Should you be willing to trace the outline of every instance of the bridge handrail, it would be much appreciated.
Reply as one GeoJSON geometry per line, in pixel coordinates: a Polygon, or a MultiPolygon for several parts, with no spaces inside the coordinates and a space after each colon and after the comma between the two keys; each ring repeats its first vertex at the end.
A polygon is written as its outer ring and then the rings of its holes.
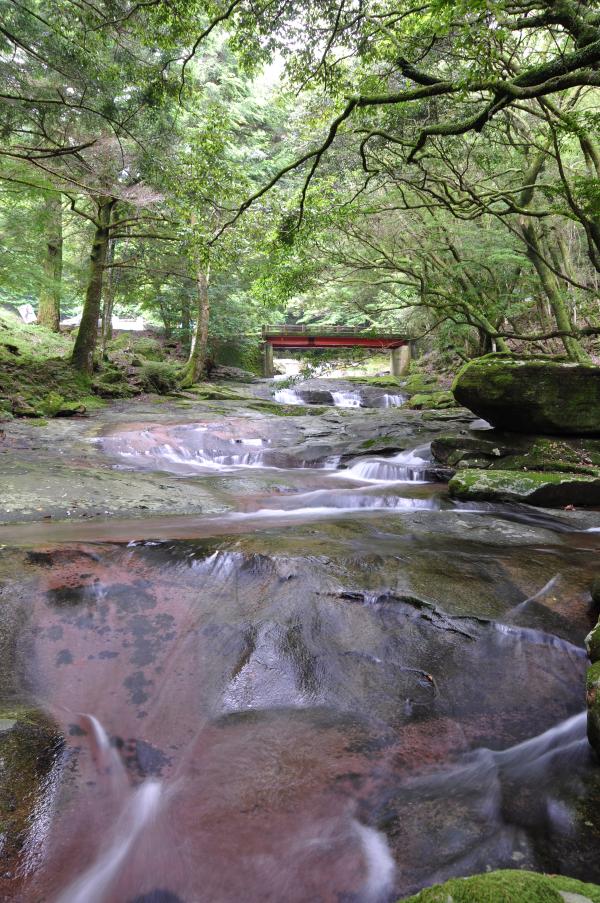
{"type": "Polygon", "coordinates": [[[279,324],[275,325],[262,325],[262,337],[271,336],[304,335],[324,336],[323,337],[339,335],[360,337],[360,336],[377,338],[381,337],[402,339],[409,338],[404,334],[399,334],[366,329],[358,327],[306,325],[284,325],[279,324]]]}

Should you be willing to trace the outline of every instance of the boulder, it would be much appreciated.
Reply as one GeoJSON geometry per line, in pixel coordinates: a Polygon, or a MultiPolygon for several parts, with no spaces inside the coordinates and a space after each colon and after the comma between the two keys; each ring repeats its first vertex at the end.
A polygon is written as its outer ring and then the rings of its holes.
{"type": "Polygon", "coordinates": [[[600,661],[597,661],[588,668],[586,682],[587,726],[587,735],[590,744],[598,756],[600,756],[600,661]]]}
{"type": "Polygon", "coordinates": [[[479,467],[504,470],[568,472],[600,477],[600,441],[592,438],[529,436],[492,430],[483,430],[457,435],[440,436],[432,441],[432,454],[435,460],[449,467],[479,467]]]}
{"type": "Polygon", "coordinates": [[[30,417],[34,418],[43,416],[42,412],[33,407],[23,396],[18,395],[12,399],[12,413],[18,417],[30,417]]]}
{"type": "Polygon", "coordinates": [[[427,888],[416,895],[407,899],[404,903],[600,903],[600,886],[583,882],[561,875],[545,875],[527,871],[507,869],[464,878],[454,878],[442,884],[427,888]]]}
{"type": "Polygon", "coordinates": [[[412,395],[408,402],[408,406],[412,409],[424,410],[439,409],[445,409],[457,406],[451,391],[442,390],[423,393],[417,393],[412,395]]]}
{"type": "Polygon", "coordinates": [[[213,380],[231,381],[241,383],[251,383],[259,381],[255,374],[247,370],[234,366],[216,365],[210,369],[210,378],[213,380]]]}
{"type": "Polygon", "coordinates": [[[313,404],[326,406],[333,405],[333,397],[330,391],[318,389],[304,389],[300,390],[296,390],[297,395],[300,397],[305,404],[309,405],[313,404]]]}
{"type": "MultiPolygon", "coordinates": [[[[591,664],[587,671],[586,690],[586,700],[588,712],[587,730],[589,742],[600,757],[600,620],[596,625],[586,637],[585,644],[591,664]]],[[[595,591],[600,589],[598,578],[592,583],[592,600],[596,601],[595,591]]]]}
{"type": "Polygon", "coordinates": [[[546,358],[516,358],[510,355],[492,354],[469,362],[458,373],[452,388],[456,400],[496,427],[514,432],[559,435],[600,435],[600,366],[562,362],[546,358]]]}
{"type": "Polygon", "coordinates": [[[510,502],[517,502],[552,507],[563,507],[567,505],[586,506],[600,505],[600,477],[558,472],[531,472],[499,470],[460,469],[448,484],[451,497],[462,500],[510,502]]]}

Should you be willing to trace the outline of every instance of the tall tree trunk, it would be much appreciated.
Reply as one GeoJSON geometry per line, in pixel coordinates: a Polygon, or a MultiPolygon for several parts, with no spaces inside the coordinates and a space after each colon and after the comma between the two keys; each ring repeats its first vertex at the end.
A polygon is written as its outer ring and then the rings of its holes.
{"type": "Polygon", "coordinates": [[[102,329],[102,352],[104,353],[107,344],[113,337],[112,318],[113,314],[115,282],[114,271],[111,265],[114,261],[115,251],[115,239],[109,239],[106,257],[106,275],[104,279],[103,288],[102,321],[101,325],[102,329]]]}
{"type": "MultiPolygon", "coordinates": [[[[568,333],[575,333],[575,328],[568,307],[559,287],[556,277],[546,262],[548,254],[543,252],[539,237],[534,224],[529,221],[525,221],[520,225],[527,247],[527,254],[535,269],[552,311],[558,329],[568,333]]],[[[588,362],[589,358],[579,341],[574,335],[564,335],[561,339],[570,360],[578,362],[588,362]]]]}
{"type": "Polygon", "coordinates": [[[90,258],[89,277],[81,321],[72,356],[72,362],[77,369],[85,373],[91,374],[93,367],[93,358],[97,342],[98,326],[101,310],[104,269],[106,260],[110,236],[110,224],[112,211],[115,201],[110,199],[102,199],[98,204],[98,216],[90,258]]]}
{"type": "Polygon", "coordinates": [[[181,311],[181,342],[184,349],[189,353],[191,345],[191,310],[190,299],[187,293],[186,293],[182,300],[181,311]]]}
{"type": "Polygon", "coordinates": [[[197,312],[196,325],[189,357],[184,378],[184,384],[189,385],[199,381],[205,374],[206,369],[210,312],[209,285],[209,266],[205,269],[198,267],[196,275],[197,299],[197,312]]]}
{"type": "Polygon", "coordinates": [[[59,332],[62,270],[63,263],[62,206],[62,199],[60,194],[48,193],[45,198],[46,238],[46,247],[43,266],[43,282],[39,298],[38,317],[38,323],[54,332],[59,332]]]}

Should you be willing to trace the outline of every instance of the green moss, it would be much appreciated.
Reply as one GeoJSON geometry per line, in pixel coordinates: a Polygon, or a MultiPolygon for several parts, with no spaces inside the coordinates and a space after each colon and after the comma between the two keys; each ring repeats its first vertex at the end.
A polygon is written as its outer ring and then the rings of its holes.
{"type": "Polygon", "coordinates": [[[582,899],[581,903],[600,903],[600,887],[559,875],[544,875],[531,872],[512,870],[504,870],[466,878],[453,879],[441,885],[425,889],[418,894],[407,899],[404,903],[566,903],[562,893],[578,894],[582,899]]]}
{"type": "Polygon", "coordinates": [[[149,392],[154,392],[158,394],[167,394],[174,391],[178,388],[181,377],[181,367],[175,364],[169,362],[147,361],[140,369],[138,373],[140,384],[144,391],[149,392]]]}
{"type": "Polygon", "coordinates": [[[525,433],[540,433],[560,435],[587,435],[600,434],[600,368],[590,364],[574,364],[542,357],[534,358],[519,358],[509,355],[494,354],[479,358],[466,364],[457,374],[452,389],[457,401],[500,428],[525,433]]]}
{"type": "Polygon", "coordinates": [[[600,478],[553,472],[525,472],[502,470],[484,470],[461,468],[449,482],[449,491],[452,497],[463,500],[522,502],[533,504],[553,506],[575,505],[587,506],[600,504],[600,478]]]}
{"type": "Polygon", "coordinates": [[[412,395],[407,404],[412,409],[421,409],[425,410],[444,409],[457,406],[455,400],[451,392],[443,390],[437,390],[426,393],[419,393],[412,395]]]}
{"type": "Polygon", "coordinates": [[[160,362],[164,361],[165,355],[161,344],[157,339],[149,337],[141,337],[132,341],[131,346],[132,352],[148,361],[160,362]]]}
{"type": "Polygon", "coordinates": [[[293,416],[320,415],[325,413],[330,409],[327,407],[317,406],[287,405],[258,399],[251,402],[246,406],[254,410],[279,416],[293,416]]]}
{"type": "Polygon", "coordinates": [[[226,386],[217,385],[209,383],[202,383],[191,386],[186,391],[188,395],[191,394],[201,400],[235,400],[252,399],[252,396],[246,396],[239,392],[226,386]]]}
{"type": "Polygon", "coordinates": [[[263,372],[263,358],[261,345],[259,341],[247,341],[238,339],[232,340],[221,339],[212,341],[211,356],[215,364],[235,367],[260,376],[263,372]]]}
{"type": "Polygon", "coordinates": [[[397,389],[400,387],[401,383],[400,379],[391,375],[384,375],[386,376],[364,377],[355,377],[349,376],[343,377],[348,381],[376,387],[397,389]]]}

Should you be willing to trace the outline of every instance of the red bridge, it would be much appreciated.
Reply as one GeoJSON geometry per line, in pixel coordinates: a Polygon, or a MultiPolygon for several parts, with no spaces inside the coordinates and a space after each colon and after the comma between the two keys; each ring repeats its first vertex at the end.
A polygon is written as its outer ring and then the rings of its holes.
{"type": "Polygon", "coordinates": [[[264,368],[265,376],[273,376],[273,348],[290,349],[331,348],[352,347],[371,348],[375,350],[389,350],[391,358],[391,373],[395,376],[402,376],[408,369],[410,362],[410,338],[405,335],[393,334],[365,334],[364,330],[355,328],[288,325],[279,325],[275,326],[263,326],[262,331],[264,354],[264,368]]]}

